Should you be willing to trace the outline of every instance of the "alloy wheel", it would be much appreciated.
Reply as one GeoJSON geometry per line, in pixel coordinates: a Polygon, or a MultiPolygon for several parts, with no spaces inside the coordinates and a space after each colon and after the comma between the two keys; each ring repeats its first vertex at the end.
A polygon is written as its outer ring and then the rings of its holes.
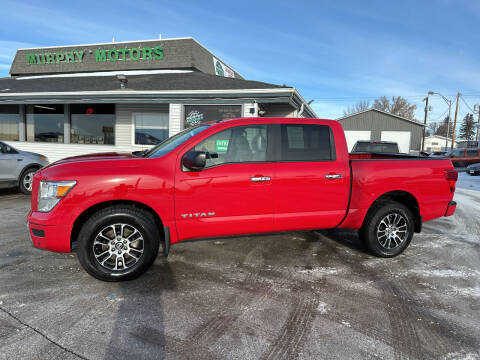
{"type": "Polygon", "coordinates": [[[408,222],[404,216],[396,212],[386,215],[379,223],[377,230],[377,239],[380,244],[383,248],[389,249],[394,249],[401,245],[408,237],[408,222]]]}
{"type": "Polygon", "coordinates": [[[142,235],[139,230],[130,224],[121,223],[117,223],[104,228],[96,235],[92,246],[93,254],[97,263],[109,271],[114,270],[120,271],[130,269],[136,265],[143,255],[144,249],[144,240],[142,235]]]}

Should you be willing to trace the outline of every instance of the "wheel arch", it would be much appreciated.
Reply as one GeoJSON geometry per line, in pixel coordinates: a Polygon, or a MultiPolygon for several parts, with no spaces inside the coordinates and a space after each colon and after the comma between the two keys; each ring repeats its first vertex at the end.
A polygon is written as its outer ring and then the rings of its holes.
{"type": "Polygon", "coordinates": [[[17,182],[20,183],[20,180],[27,170],[31,169],[35,169],[38,170],[42,168],[43,167],[39,164],[35,163],[31,163],[29,164],[28,164],[23,168],[18,177],[17,182]]]}
{"type": "Polygon", "coordinates": [[[406,191],[400,190],[390,191],[383,194],[374,201],[370,206],[364,219],[363,223],[371,216],[373,211],[379,204],[386,203],[393,201],[398,202],[402,204],[411,210],[415,217],[415,226],[414,230],[418,233],[421,232],[422,224],[422,218],[420,214],[420,209],[418,201],[412,194],[406,191]]]}
{"type": "Polygon", "coordinates": [[[137,201],[129,200],[112,200],[110,201],[101,202],[91,206],[85,210],[78,216],[73,225],[70,237],[70,247],[72,251],[75,249],[76,244],[79,233],[82,226],[93,214],[103,209],[113,206],[117,206],[122,205],[135,207],[143,210],[151,214],[155,220],[157,226],[161,235],[164,237],[165,235],[165,229],[162,221],[159,215],[149,206],[143,203],[137,201]]]}

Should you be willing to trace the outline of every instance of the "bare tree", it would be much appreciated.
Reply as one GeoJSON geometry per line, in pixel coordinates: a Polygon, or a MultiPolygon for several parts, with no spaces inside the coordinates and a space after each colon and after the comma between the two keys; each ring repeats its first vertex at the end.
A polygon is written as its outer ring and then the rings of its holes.
{"type": "Polygon", "coordinates": [[[383,111],[396,115],[409,119],[414,120],[414,113],[417,106],[411,104],[405,99],[400,96],[394,97],[393,96],[391,102],[387,97],[383,96],[378,99],[376,99],[373,105],[374,108],[383,111]]]}
{"type": "Polygon", "coordinates": [[[453,124],[450,118],[447,116],[436,130],[434,133],[436,135],[447,137],[447,126],[449,130],[448,137],[450,138],[452,134],[453,124]]]}
{"type": "Polygon", "coordinates": [[[362,100],[351,106],[349,106],[343,111],[344,115],[345,116],[353,114],[367,110],[370,108],[370,102],[367,100],[362,100]]]}
{"type": "Polygon", "coordinates": [[[441,125],[441,123],[437,122],[432,122],[428,124],[428,128],[427,130],[429,133],[429,135],[433,134],[437,134],[436,133],[438,129],[441,125]]]}

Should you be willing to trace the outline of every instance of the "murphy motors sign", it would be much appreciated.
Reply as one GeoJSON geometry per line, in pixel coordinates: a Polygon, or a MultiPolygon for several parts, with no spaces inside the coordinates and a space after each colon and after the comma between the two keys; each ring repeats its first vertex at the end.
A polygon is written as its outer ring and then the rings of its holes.
{"type": "Polygon", "coordinates": [[[37,65],[56,64],[63,63],[67,64],[82,63],[85,56],[90,56],[95,59],[95,62],[110,62],[125,61],[129,60],[133,61],[154,60],[161,60],[164,56],[164,51],[163,46],[158,45],[153,47],[148,46],[140,47],[125,47],[115,48],[115,47],[91,50],[86,55],[85,50],[75,49],[75,50],[33,53],[26,52],[25,55],[26,65],[37,65]]]}
{"type": "Polygon", "coordinates": [[[19,76],[49,74],[56,74],[84,72],[138,70],[175,69],[196,70],[204,73],[221,76],[242,77],[221,61],[217,57],[192,38],[178,38],[176,39],[162,39],[138,41],[51,47],[27,49],[18,49],[10,71],[11,76],[19,76]]]}

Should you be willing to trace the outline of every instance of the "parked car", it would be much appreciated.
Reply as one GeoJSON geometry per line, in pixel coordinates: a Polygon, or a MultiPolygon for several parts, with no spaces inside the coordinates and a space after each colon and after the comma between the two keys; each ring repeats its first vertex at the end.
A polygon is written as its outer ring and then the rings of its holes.
{"type": "Polygon", "coordinates": [[[76,251],[81,265],[92,276],[105,281],[117,281],[135,278],[147,270],[153,262],[162,243],[165,256],[169,253],[170,245],[184,240],[290,231],[338,228],[358,229],[360,238],[374,255],[381,257],[393,257],[402,253],[408,246],[415,232],[421,232],[422,223],[439,217],[452,215],[457,207],[453,199],[457,177],[450,160],[387,154],[349,154],[343,129],[339,122],[330,120],[251,118],[212,122],[189,128],[154,147],[142,157],[111,153],[82,156],[60,160],[37,173],[34,178],[31,211],[28,216],[28,230],[35,247],[58,252],[76,251]]]}
{"type": "Polygon", "coordinates": [[[480,175],[480,163],[476,163],[468,166],[466,172],[472,176],[475,176],[480,175]]]}
{"type": "Polygon", "coordinates": [[[33,177],[36,171],[49,164],[47,157],[43,155],[25,151],[18,150],[11,146],[3,142],[0,142],[0,188],[15,187],[19,187],[20,191],[26,194],[31,194],[33,177]]]}
{"type": "Polygon", "coordinates": [[[395,154],[400,153],[398,145],[396,142],[382,141],[357,141],[352,149],[351,153],[382,153],[395,154]]]}
{"type": "Polygon", "coordinates": [[[474,148],[457,148],[449,151],[445,156],[449,158],[455,167],[459,167],[463,168],[471,164],[480,162],[480,149],[474,148]]]}

